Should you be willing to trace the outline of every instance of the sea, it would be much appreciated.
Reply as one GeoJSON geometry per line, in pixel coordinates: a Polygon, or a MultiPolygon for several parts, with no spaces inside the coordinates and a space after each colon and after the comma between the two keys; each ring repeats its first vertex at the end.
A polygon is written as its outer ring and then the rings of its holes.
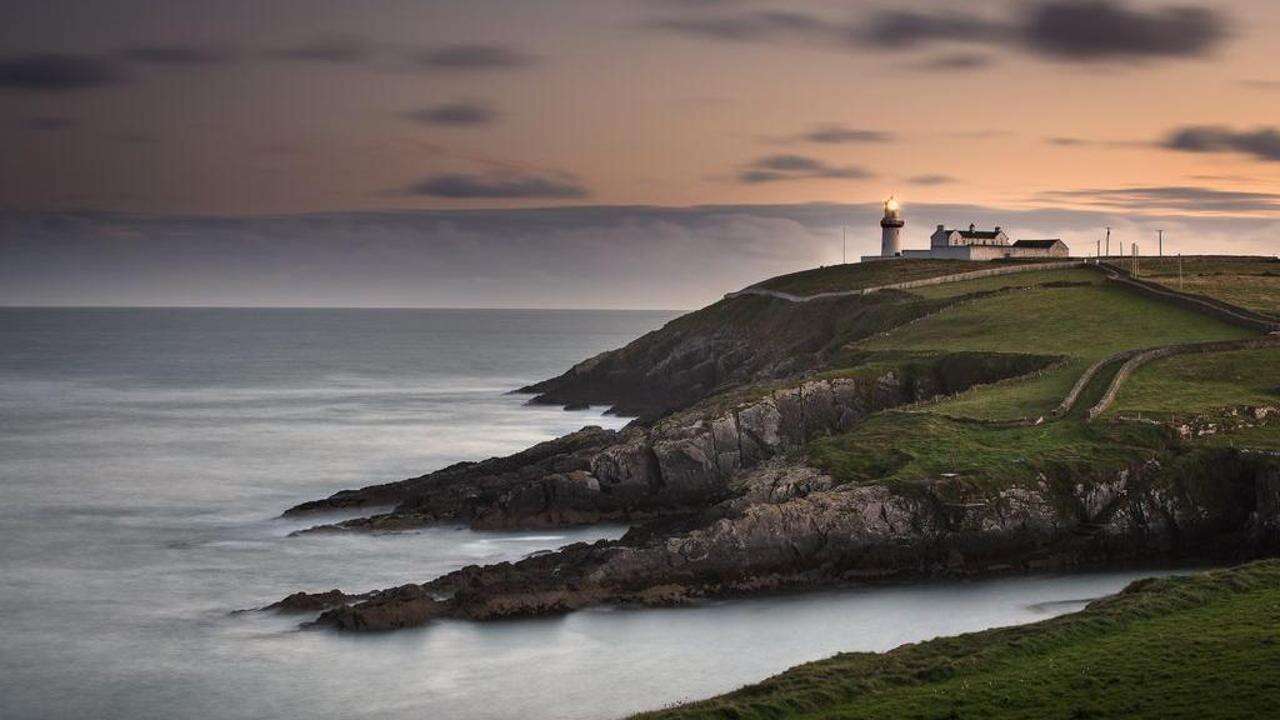
{"type": "Polygon", "coordinates": [[[1150,572],[1109,572],[891,586],[714,602],[672,609],[590,609],[555,617],[483,623],[444,620],[413,630],[363,635],[299,629],[299,617],[252,611],[297,590],[361,591],[430,579],[466,565],[511,560],[570,543],[622,536],[626,527],[606,526],[531,532],[474,532],[463,527],[438,527],[403,534],[288,536],[311,522],[281,519],[284,508],[344,489],[416,476],[451,463],[507,454],[589,424],[617,428],[628,422],[596,408],[574,412],[530,405],[512,389],[558,374],[583,358],[624,344],[676,316],[674,312],[557,310],[0,308],[0,719],[112,719],[431,718],[469,720],[604,720],[725,692],[801,663],[844,651],[880,651],[922,639],[1038,620],[1073,610],[1150,572]]]}

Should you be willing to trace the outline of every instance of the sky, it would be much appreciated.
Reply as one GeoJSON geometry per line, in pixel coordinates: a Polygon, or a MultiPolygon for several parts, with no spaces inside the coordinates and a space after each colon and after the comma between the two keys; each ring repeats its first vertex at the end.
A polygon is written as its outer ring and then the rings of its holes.
{"type": "Polygon", "coordinates": [[[844,226],[850,259],[878,248],[877,207],[891,193],[904,205],[906,247],[922,247],[936,223],[1001,225],[1014,237],[1060,236],[1084,255],[1111,225],[1117,240],[1153,249],[1156,228],[1167,229],[1165,251],[1274,254],[1280,249],[1280,68],[1275,61],[1280,5],[1270,0],[1046,0],[775,2],[761,0],[152,0],[0,0],[0,304],[353,305],[690,308],[772,274],[841,261],[844,226]]]}

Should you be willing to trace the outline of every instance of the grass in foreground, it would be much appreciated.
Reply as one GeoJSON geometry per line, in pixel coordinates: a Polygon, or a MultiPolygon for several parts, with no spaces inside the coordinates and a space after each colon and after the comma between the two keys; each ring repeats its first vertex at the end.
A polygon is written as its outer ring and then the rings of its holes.
{"type": "Polygon", "coordinates": [[[678,720],[811,718],[961,720],[1120,718],[1199,719],[1273,717],[1280,713],[1280,560],[1187,576],[1139,581],[1117,595],[1094,603],[1081,612],[1029,625],[938,639],[881,653],[850,653],[797,667],[761,683],[702,703],[639,716],[648,720],[678,720]]]}

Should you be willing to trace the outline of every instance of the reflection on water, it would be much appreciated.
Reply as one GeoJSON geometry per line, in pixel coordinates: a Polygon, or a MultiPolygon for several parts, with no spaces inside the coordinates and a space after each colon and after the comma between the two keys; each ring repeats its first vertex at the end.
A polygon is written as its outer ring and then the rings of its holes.
{"type": "Polygon", "coordinates": [[[407,477],[454,461],[508,453],[590,423],[620,427],[623,419],[526,406],[503,391],[558,372],[580,358],[623,343],[669,318],[661,313],[406,311],[0,311],[0,695],[0,716],[8,720],[57,717],[116,718],[606,718],[731,689],[795,664],[845,650],[880,650],[927,637],[1049,617],[1119,588],[1136,574],[1020,578],[956,585],[926,585],[769,598],[663,610],[591,610],[555,618],[482,624],[448,621],[411,631],[367,636],[296,630],[298,617],[232,611],[268,604],[297,589],[359,591],[433,577],[465,565],[519,558],[542,549],[622,534],[621,527],[490,534],[445,527],[388,536],[328,535],[286,536],[309,523],[274,518],[281,508],[343,488],[407,477]]]}

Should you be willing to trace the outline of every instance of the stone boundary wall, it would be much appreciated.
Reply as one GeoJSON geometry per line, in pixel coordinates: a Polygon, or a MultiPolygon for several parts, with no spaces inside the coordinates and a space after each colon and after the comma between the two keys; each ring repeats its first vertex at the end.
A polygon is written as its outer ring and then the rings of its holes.
{"type": "Polygon", "coordinates": [[[1210,315],[1234,325],[1269,333],[1280,332],[1280,320],[1270,317],[1266,315],[1207,296],[1182,292],[1154,283],[1135,278],[1126,270],[1107,262],[1095,266],[1111,273],[1110,280],[1151,297],[1173,303],[1185,308],[1210,315]]]}
{"type": "Polygon", "coordinates": [[[1123,383],[1135,372],[1143,366],[1153,361],[1182,354],[1222,352],[1273,347],[1280,347],[1280,336],[1267,336],[1260,338],[1251,338],[1243,340],[1185,344],[1165,346],[1144,351],[1130,358],[1119,370],[1102,398],[1087,413],[1087,420],[1092,421],[1107,410],[1114,402],[1123,383]]]}
{"type": "Polygon", "coordinates": [[[1076,382],[1062,401],[1051,413],[1055,416],[1063,416],[1072,409],[1080,395],[1101,369],[1112,362],[1128,358],[1143,351],[1139,349],[1131,349],[1116,353],[1101,359],[1089,366],[1076,382]]]}
{"type": "Polygon", "coordinates": [[[804,296],[764,288],[752,287],[726,294],[726,299],[750,295],[766,296],[786,301],[799,303],[825,299],[863,295],[886,290],[900,290],[937,285],[953,282],[1026,272],[1055,270],[1087,266],[1088,262],[1084,260],[1074,260],[1061,262],[1033,263],[1005,266],[898,283],[853,290],[827,292],[804,296]]]}

